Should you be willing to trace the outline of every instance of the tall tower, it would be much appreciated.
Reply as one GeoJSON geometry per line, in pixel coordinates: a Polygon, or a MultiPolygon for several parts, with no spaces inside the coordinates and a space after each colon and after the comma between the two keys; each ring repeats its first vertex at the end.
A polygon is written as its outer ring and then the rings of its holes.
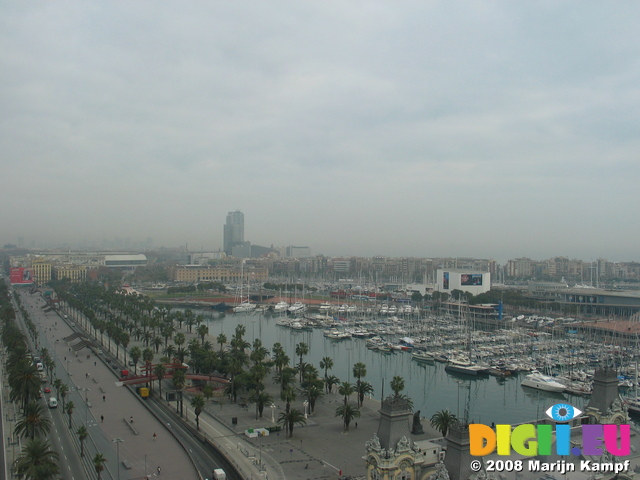
{"type": "Polygon", "coordinates": [[[224,226],[223,250],[227,255],[231,255],[233,246],[244,242],[244,214],[238,210],[238,211],[228,213],[226,219],[226,223],[224,226]]]}

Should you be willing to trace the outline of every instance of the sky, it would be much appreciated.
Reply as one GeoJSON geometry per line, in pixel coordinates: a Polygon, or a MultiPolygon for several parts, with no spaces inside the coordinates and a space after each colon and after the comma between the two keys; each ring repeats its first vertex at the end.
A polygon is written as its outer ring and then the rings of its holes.
{"type": "Polygon", "coordinates": [[[640,261],[640,131],[640,3],[579,1],[185,1],[0,2],[0,9],[0,244],[16,242],[18,238],[40,245],[92,242],[115,238],[153,239],[153,245],[210,251],[221,249],[226,213],[240,209],[245,214],[245,239],[263,246],[309,246],[313,254],[371,256],[517,258],[544,259],[559,256],[588,260],[640,261]]]}

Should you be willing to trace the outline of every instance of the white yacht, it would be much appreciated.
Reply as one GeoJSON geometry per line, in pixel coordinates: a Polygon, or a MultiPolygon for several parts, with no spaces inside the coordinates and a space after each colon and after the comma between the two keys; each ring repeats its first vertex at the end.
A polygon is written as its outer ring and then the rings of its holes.
{"type": "Polygon", "coordinates": [[[279,312],[285,311],[289,308],[289,304],[288,303],[284,301],[279,301],[281,302],[276,303],[274,307],[274,311],[279,312]]]}
{"type": "Polygon", "coordinates": [[[306,310],[306,306],[304,303],[300,302],[296,302],[288,308],[289,313],[293,313],[297,314],[302,313],[306,310]]]}
{"type": "Polygon", "coordinates": [[[521,383],[521,385],[545,391],[554,392],[562,392],[566,389],[565,385],[559,382],[553,377],[545,375],[539,372],[534,372],[530,373],[532,374],[527,375],[521,383]]]}
{"type": "Polygon", "coordinates": [[[236,313],[240,313],[252,311],[256,309],[256,304],[254,304],[247,300],[237,305],[232,310],[236,313]]]}

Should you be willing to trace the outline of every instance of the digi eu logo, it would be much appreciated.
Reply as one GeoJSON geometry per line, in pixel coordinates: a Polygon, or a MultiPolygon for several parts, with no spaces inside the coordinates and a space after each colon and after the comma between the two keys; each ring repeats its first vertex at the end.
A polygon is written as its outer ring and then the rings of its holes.
{"type": "Polygon", "coordinates": [[[560,403],[547,408],[546,415],[555,422],[555,426],[548,424],[523,424],[515,426],[505,424],[497,425],[493,428],[483,424],[469,424],[470,453],[474,456],[483,456],[495,453],[507,456],[514,452],[524,456],[551,455],[554,444],[556,455],[602,455],[605,451],[615,456],[626,456],[630,454],[630,426],[626,424],[606,424],[580,425],[572,439],[572,427],[568,422],[580,416],[582,410],[565,403],[560,403]]]}

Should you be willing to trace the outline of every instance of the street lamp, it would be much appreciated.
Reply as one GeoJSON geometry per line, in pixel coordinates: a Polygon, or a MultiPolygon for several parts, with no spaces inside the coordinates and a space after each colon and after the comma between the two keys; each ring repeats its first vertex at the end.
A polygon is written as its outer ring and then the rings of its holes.
{"type": "Polygon", "coordinates": [[[112,441],[112,443],[116,443],[117,453],[117,476],[118,480],[120,480],[120,470],[119,451],[119,443],[123,442],[124,440],[120,438],[114,438],[112,441]]]}
{"type": "Polygon", "coordinates": [[[308,410],[309,404],[308,400],[303,401],[304,413],[305,419],[309,418],[308,417],[308,410]]]}
{"type": "Polygon", "coordinates": [[[276,407],[275,403],[272,403],[270,406],[270,407],[272,411],[272,423],[275,423],[274,411],[276,407]]]}

